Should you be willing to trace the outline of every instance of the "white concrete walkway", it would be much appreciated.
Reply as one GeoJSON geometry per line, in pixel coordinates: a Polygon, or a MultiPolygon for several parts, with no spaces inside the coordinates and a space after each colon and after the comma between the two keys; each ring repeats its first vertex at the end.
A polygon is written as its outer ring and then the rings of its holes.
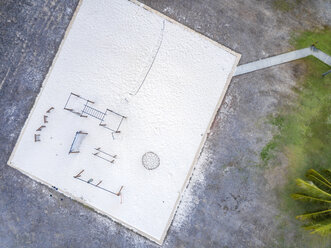
{"type": "Polygon", "coordinates": [[[309,47],[310,48],[306,48],[290,52],[260,60],[238,66],[234,75],[235,76],[241,75],[247,73],[277,65],[285,63],[306,57],[310,55],[314,56],[323,62],[331,66],[331,56],[315,48],[314,50],[309,47]]]}

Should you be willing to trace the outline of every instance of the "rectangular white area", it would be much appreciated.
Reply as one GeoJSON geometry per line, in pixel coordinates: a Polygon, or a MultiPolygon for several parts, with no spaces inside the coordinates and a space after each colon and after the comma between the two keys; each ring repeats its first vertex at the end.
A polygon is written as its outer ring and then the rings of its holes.
{"type": "MultiPolygon", "coordinates": [[[[60,191],[133,230],[160,244],[164,239],[191,173],[212,121],[224,95],[240,56],[228,49],[152,10],[138,3],[124,0],[83,0],[68,30],[37,100],[23,129],[8,164],[38,181],[50,186],[56,186],[60,191]],[[147,170],[142,164],[142,156],[149,151],[156,153],[161,163],[155,170],[147,170]],[[66,111],[64,108],[71,92],[83,97],[71,100],[66,111]],[[80,133],[76,138],[80,140],[73,141],[78,130],[88,134],[83,137],[80,133]],[[72,144],[80,153],[69,153],[72,144]],[[80,177],[74,178],[81,170],[85,170],[80,177]],[[35,134],[39,134],[40,141],[35,142],[35,134]],[[112,194],[117,192],[124,186],[119,196],[112,194]],[[127,118],[120,117],[110,111],[114,111],[127,118]],[[119,123],[119,134],[111,130],[118,128],[119,123]],[[54,109],[46,113],[52,106],[54,109]],[[93,178],[91,183],[85,182],[93,178]],[[41,131],[36,130],[42,126],[41,131]]],[[[152,159],[150,163],[158,163],[152,159]]]]}

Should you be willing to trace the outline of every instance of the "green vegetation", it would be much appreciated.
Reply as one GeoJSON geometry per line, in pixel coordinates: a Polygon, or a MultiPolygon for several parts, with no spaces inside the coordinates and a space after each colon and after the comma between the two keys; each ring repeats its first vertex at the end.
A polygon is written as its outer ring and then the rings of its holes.
{"type": "Polygon", "coordinates": [[[331,74],[324,77],[320,76],[331,68],[313,57],[309,57],[305,59],[306,69],[306,74],[301,81],[300,88],[294,89],[298,94],[298,104],[282,110],[280,114],[271,120],[271,123],[278,128],[279,134],[275,135],[271,141],[262,149],[260,156],[263,162],[266,163],[275,156],[275,150],[283,150],[293,163],[290,167],[300,168],[303,172],[297,176],[302,177],[305,170],[311,167],[317,169],[331,164],[331,74]]]}
{"type": "Polygon", "coordinates": [[[294,2],[293,1],[285,0],[274,0],[273,3],[273,7],[277,10],[284,11],[282,12],[287,12],[293,9],[294,5],[294,2]]]}
{"type": "MultiPolygon", "coordinates": [[[[277,128],[278,132],[260,153],[261,159],[265,165],[280,165],[277,154],[281,153],[285,155],[287,159],[287,164],[283,183],[278,186],[276,192],[281,212],[281,220],[288,226],[279,226],[280,230],[283,230],[284,236],[280,236],[278,242],[282,244],[282,239],[288,237],[287,231],[291,231],[296,238],[305,247],[313,247],[317,245],[320,247],[330,247],[330,239],[326,238],[321,239],[318,235],[306,235],[300,228],[294,229],[290,227],[295,226],[299,227],[300,222],[295,220],[295,216],[300,213],[315,211],[309,201],[296,201],[290,196],[297,191],[298,187],[296,184],[296,178],[304,178],[307,170],[312,169],[316,171],[320,171],[324,168],[331,169],[331,73],[322,78],[322,74],[331,68],[314,57],[307,57],[299,62],[303,64],[301,67],[301,76],[293,90],[296,95],[295,102],[282,108],[276,117],[271,118],[271,123],[277,128]]],[[[314,42],[318,41],[316,47],[331,55],[330,27],[323,30],[315,32],[304,32],[292,39],[292,43],[296,49],[310,46],[314,42]]],[[[317,226],[312,227],[315,231],[317,226]]]]}
{"type": "Polygon", "coordinates": [[[286,184],[283,188],[279,189],[279,197],[284,200],[282,206],[286,212],[291,212],[291,215],[295,215],[294,209],[297,211],[305,211],[306,207],[305,204],[299,204],[289,197],[296,189],[295,179],[304,177],[307,170],[311,168],[317,170],[324,168],[330,168],[331,162],[331,74],[324,77],[320,75],[331,68],[313,57],[303,59],[306,66],[306,75],[302,77],[298,85],[294,90],[297,94],[297,103],[291,106],[284,108],[277,117],[273,118],[271,122],[278,128],[279,132],[260,153],[261,159],[265,162],[274,157],[277,152],[283,152],[286,156],[288,160],[288,171],[286,175],[286,184]]]}
{"type": "Polygon", "coordinates": [[[301,33],[297,36],[294,35],[291,41],[291,44],[297,49],[305,48],[311,46],[313,43],[319,49],[328,54],[331,55],[331,28],[329,27],[325,27],[324,29],[315,31],[306,31],[301,33]]]}
{"type": "Polygon", "coordinates": [[[297,179],[296,182],[297,186],[300,191],[299,193],[292,194],[292,198],[304,202],[306,207],[308,207],[305,214],[299,215],[295,218],[306,222],[305,229],[311,230],[311,233],[317,233],[321,235],[326,235],[331,234],[331,170],[326,169],[319,173],[311,168],[306,174],[309,181],[305,181],[301,179],[297,179]]]}
{"type": "Polygon", "coordinates": [[[271,159],[275,157],[274,154],[274,150],[276,149],[279,144],[279,138],[281,138],[277,135],[275,136],[274,136],[272,140],[263,148],[260,154],[260,156],[264,164],[262,165],[267,165],[267,162],[271,159]]]}
{"type": "MultiPolygon", "coordinates": [[[[260,154],[260,156],[263,162],[263,165],[266,166],[269,160],[275,158],[275,156],[274,151],[280,146],[281,136],[279,135],[275,135],[271,141],[263,148],[260,154]]],[[[278,128],[279,131],[281,131],[284,126],[284,122],[285,120],[283,116],[276,116],[276,117],[271,119],[270,123],[278,128]]]]}

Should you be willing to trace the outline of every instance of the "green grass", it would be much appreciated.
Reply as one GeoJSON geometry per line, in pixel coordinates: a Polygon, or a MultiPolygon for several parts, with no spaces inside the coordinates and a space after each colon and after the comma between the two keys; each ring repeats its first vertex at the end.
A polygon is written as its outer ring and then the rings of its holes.
{"type": "Polygon", "coordinates": [[[297,49],[305,48],[310,46],[315,43],[315,46],[319,49],[328,54],[331,55],[331,28],[329,27],[324,27],[324,29],[313,31],[305,31],[301,32],[298,34],[294,34],[291,40],[291,44],[297,49]]]}
{"type": "Polygon", "coordinates": [[[291,163],[291,168],[295,168],[294,171],[300,168],[301,174],[296,176],[304,176],[305,169],[314,168],[331,167],[331,74],[324,77],[320,75],[331,68],[313,57],[304,58],[307,70],[306,74],[300,83],[300,88],[296,90],[298,94],[297,104],[280,111],[279,115],[271,119],[271,123],[278,128],[279,134],[275,135],[271,141],[263,148],[260,154],[262,161],[267,162],[274,156],[274,150],[281,150],[285,152],[291,163]]]}
{"type": "Polygon", "coordinates": [[[273,4],[273,8],[277,10],[279,10],[283,12],[287,12],[293,9],[294,5],[294,2],[293,1],[285,0],[274,0],[272,4],[273,4]]]}
{"type": "Polygon", "coordinates": [[[308,169],[313,168],[317,170],[321,168],[331,168],[331,76],[330,74],[322,78],[321,74],[331,68],[313,57],[309,57],[304,59],[307,69],[307,74],[303,78],[296,91],[298,95],[297,103],[280,111],[279,115],[272,119],[272,123],[277,127],[279,131],[265,147],[262,151],[260,155],[265,164],[274,164],[278,162],[274,157],[277,152],[282,152],[286,155],[289,165],[285,177],[286,184],[277,188],[276,191],[279,207],[286,221],[292,222],[291,227],[280,226],[286,238],[289,231],[295,233],[299,240],[304,239],[306,243],[301,247],[313,247],[318,244],[321,247],[328,247],[330,241],[326,238],[321,238],[317,235],[311,235],[306,231],[301,228],[302,223],[296,220],[295,216],[308,211],[312,210],[309,204],[293,200],[290,195],[298,191],[294,182],[296,178],[301,178],[305,179],[305,174],[308,169]]]}
{"type": "MultiPolygon", "coordinates": [[[[313,168],[318,169],[323,167],[327,168],[331,168],[331,73],[322,78],[321,74],[331,69],[329,66],[312,57],[308,57],[303,60],[306,66],[305,74],[300,80],[294,90],[298,95],[296,104],[291,107],[287,106],[275,117],[271,119],[271,123],[280,131],[262,150],[260,154],[261,159],[266,162],[272,158],[274,150],[282,150],[287,156],[291,165],[291,174],[301,177],[304,176],[306,169],[313,168]],[[298,175],[297,171],[301,171],[298,175]]],[[[314,41],[319,41],[318,46],[325,51],[331,52],[331,30],[329,26],[316,32],[310,31],[301,32],[300,36],[294,36],[292,42],[296,49],[309,46],[314,41]]]]}
{"type": "Polygon", "coordinates": [[[275,136],[274,136],[272,140],[263,148],[260,154],[260,156],[263,162],[263,165],[267,165],[267,164],[269,160],[274,158],[275,156],[274,152],[275,150],[279,145],[279,138],[281,138],[277,135],[275,136]]]}
{"type": "MultiPolygon", "coordinates": [[[[280,144],[281,138],[281,136],[279,135],[274,135],[271,141],[269,141],[267,145],[262,149],[260,153],[260,157],[263,163],[264,164],[261,165],[266,166],[270,160],[275,158],[275,151],[280,147],[281,143],[280,144]]],[[[270,119],[270,123],[278,128],[279,132],[280,131],[283,129],[285,120],[283,116],[277,116],[270,119]]]]}
{"type": "MultiPolygon", "coordinates": [[[[288,232],[292,232],[298,242],[304,239],[303,247],[308,247],[321,242],[321,247],[330,247],[330,239],[322,239],[317,235],[310,235],[300,227],[302,223],[295,220],[295,216],[300,214],[310,209],[310,205],[293,200],[290,195],[297,191],[295,183],[295,178],[300,178],[305,179],[305,174],[308,169],[312,168],[316,170],[323,168],[331,168],[331,73],[322,78],[321,74],[331,69],[330,67],[313,57],[308,57],[302,60],[305,65],[305,74],[298,81],[296,86],[293,90],[297,96],[295,103],[280,110],[278,115],[272,118],[271,123],[279,130],[273,138],[262,150],[260,154],[261,160],[268,165],[274,165],[278,163],[277,156],[279,152],[283,153],[287,157],[288,165],[288,170],[285,174],[285,185],[278,186],[276,192],[280,208],[283,217],[287,221],[291,222],[298,229],[280,226],[284,233],[284,238],[288,238],[288,232]]],[[[315,32],[306,31],[297,36],[293,40],[293,44],[297,49],[309,46],[313,42],[318,41],[317,47],[330,54],[331,39],[331,33],[330,28],[325,28],[324,30],[315,32]]],[[[279,236],[278,242],[281,243],[282,236],[279,236]]]]}
{"type": "Polygon", "coordinates": [[[302,86],[298,91],[298,101],[297,105],[283,111],[281,115],[284,120],[283,126],[280,132],[278,139],[283,151],[287,156],[289,164],[288,183],[283,190],[284,196],[286,200],[287,209],[295,209],[295,214],[298,214],[306,208],[309,207],[309,203],[305,204],[295,202],[290,198],[290,194],[296,190],[295,182],[295,178],[301,178],[305,179],[305,174],[308,169],[312,168],[316,170],[323,168],[331,168],[331,125],[329,120],[331,115],[331,75],[322,78],[321,74],[331,68],[313,57],[309,57],[304,60],[307,66],[307,73],[302,82],[302,86]]]}

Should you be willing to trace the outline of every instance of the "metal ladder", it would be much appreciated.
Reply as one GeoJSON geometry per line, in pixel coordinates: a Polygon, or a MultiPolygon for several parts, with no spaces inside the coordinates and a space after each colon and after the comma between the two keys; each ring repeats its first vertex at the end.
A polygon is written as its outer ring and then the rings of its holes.
{"type": "Polygon", "coordinates": [[[87,105],[86,104],[82,112],[97,119],[102,120],[103,120],[103,119],[105,115],[105,113],[98,110],[94,108],[87,105]]]}

